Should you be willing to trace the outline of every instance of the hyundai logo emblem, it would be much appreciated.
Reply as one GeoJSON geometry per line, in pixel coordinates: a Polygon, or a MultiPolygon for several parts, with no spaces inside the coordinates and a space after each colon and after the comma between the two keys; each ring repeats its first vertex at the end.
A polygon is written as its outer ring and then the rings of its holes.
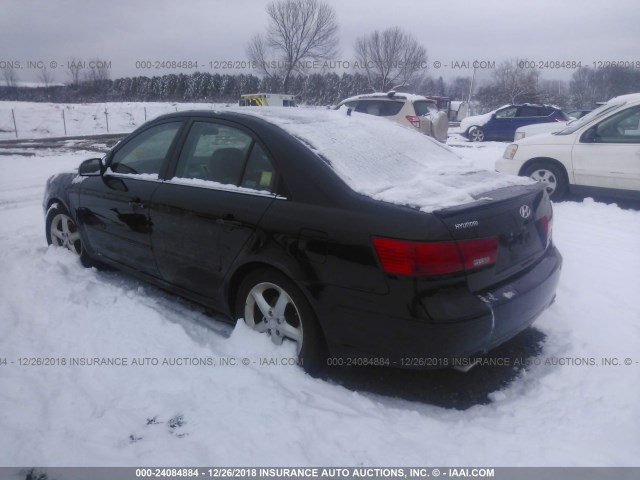
{"type": "Polygon", "coordinates": [[[531,214],[531,208],[527,205],[522,205],[519,210],[521,217],[525,219],[529,217],[531,214]]]}

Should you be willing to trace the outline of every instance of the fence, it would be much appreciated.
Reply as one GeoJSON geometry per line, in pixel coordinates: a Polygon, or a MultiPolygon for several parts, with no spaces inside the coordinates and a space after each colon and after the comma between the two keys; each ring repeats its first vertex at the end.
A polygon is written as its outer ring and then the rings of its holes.
{"type": "Polygon", "coordinates": [[[123,103],[77,104],[51,104],[26,102],[22,103],[14,102],[0,102],[0,140],[77,136],[111,133],[128,133],[147,121],[160,115],[177,111],[197,109],[210,109],[230,104],[178,103],[137,103],[133,102],[123,103]]]}

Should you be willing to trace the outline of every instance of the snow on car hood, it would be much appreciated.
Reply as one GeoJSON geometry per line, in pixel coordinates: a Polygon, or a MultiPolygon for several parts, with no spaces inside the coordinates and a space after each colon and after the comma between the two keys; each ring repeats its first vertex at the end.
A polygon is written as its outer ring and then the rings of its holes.
{"type": "Polygon", "coordinates": [[[477,126],[481,127],[487,124],[491,119],[493,114],[499,110],[506,107],[510,106],[508,103],[494,110],[481,115],[470,116],[463,119],[460,124],[460,131],[465,132],[469,127],[473,126],[477,126]]]}
{"type": "Polygon", "coordinates": [[[515,132],[524,132],[526,136],[530,136],[539,134],[543,133],[559,131],[567,127],[568,122],[547,122],[545,123],[533,124],[520,127],[515,132]]]}
{"type": "Polygon", "coordinates": [[[412,206],[427,212],[475,201],[474,196],[506,186],[528,184],[532,183],[530,179],[475,169],[470,161],[462,159],[448,147],[416,131],[375,116],[355,113],[348,117],[346,107],[336,111],[253,107],[228,109],[235,112],[259,117],[280,127],[304,143],[328,163],[334,170],[354,191],[378,200],[396,204],[412,206]]]}
{"type": "Polygon", "coordinates": [[[487,124],[491,118],[493,111],[482,115],[478,115],[466,117],[461,121],[460,126],[460,132],[466,132],[470,126],[477,126],[481,127],[487,124]]]}

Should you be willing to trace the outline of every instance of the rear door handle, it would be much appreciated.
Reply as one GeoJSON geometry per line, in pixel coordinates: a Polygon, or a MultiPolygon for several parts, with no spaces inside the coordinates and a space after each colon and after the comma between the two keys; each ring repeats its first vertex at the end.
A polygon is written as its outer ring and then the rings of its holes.
{"type": "Polygon", "coordinates": [[[238,227],[242,226],[242,223],[233,219],[233,215],[228,217],[222,218],[217,218],[216,220],[216,224],[227,226],[238,227]]]}

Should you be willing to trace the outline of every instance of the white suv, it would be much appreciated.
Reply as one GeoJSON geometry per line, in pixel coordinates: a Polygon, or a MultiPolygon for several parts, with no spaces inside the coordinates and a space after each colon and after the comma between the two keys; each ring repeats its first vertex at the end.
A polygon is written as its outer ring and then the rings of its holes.
{"type": "Polygon", "coordinates": [[[448,134],[448,118],[445,112],[439,111],[434,100],[419,95],[391,92],[385,93],[377,93],[354,96],[344,100],[334,107],[336,109],[345,106],[357,112],[375,115],[387,118],[403,125],[416,128],[421,132],[441,142],[446,142],[448,134]]]}
{"type": "Polygon", "coordinates": [[[496,162],[496,170],[503,173],[527,176],[546,184],[547,191],[552,199],[558,199],[568,192],[582,194],[599,193],[640,199],[640,93],[618,96],[581,118],[568,124],[563,130],[526,137],[507,146],[502,158],[496,162]]]}

